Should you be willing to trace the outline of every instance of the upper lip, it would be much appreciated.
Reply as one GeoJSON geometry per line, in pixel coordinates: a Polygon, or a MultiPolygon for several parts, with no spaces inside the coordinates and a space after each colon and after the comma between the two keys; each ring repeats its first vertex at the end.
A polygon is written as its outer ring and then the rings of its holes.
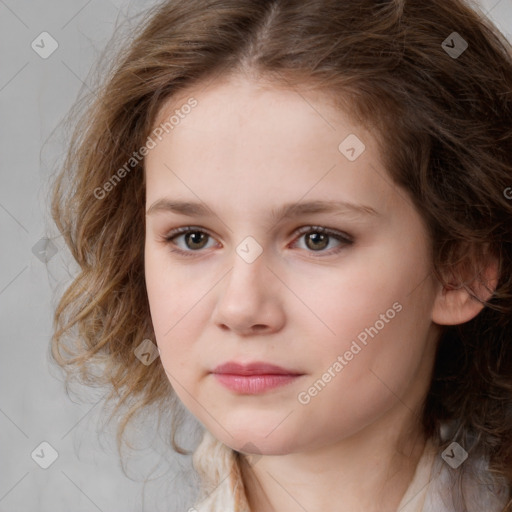
{"type": "Polygon", "coordinates": [[[212,372],[213,373],[221,374],[244,375],[250,376],[251,375],[301,375],[303,373],[284,368],[265,362],[255,362],[244,364],[233,362],[227,362],[216,367],[212,372]]]}

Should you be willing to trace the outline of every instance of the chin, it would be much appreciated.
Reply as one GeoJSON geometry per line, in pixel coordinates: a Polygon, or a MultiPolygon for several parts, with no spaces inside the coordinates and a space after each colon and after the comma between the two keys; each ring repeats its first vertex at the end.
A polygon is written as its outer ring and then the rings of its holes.
{"type": "Polygon", "coordinates": [[[235,424],[228,422],[220,422],[226,430],[216,425],[208,425],[208,428],[213,435],[223,443],[236,451],[248,454],[261,455],[283,455],[291,452],[295,446],[294,438],[287,429],[282,428],[282,424],[277,428],[280,422],[270,421],[264,421],[252,422],[249,417],[248,420],[235,424]]]}

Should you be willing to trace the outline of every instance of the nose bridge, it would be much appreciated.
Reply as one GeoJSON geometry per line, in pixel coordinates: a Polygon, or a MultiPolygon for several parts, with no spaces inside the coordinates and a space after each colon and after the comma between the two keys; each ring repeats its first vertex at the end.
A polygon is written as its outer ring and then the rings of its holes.
{"type": "Polygon", "coordinates": [[[227,275],[216,305],[214,316],[214,321],[222,327],[241,332],[249,332],[257,326],[259,330],[264,326],[268,329],[275,330],[282,323],[283,315],[277,291],[271,282],[272,274],[267,268],[268,259],[263,251],[254,259],[246,257],[252,250],[249,240],[249,252],[243,242],[234,251],[231,262],[231,270],[227,275]],[[246,248],[246,252],[239,250],[246,248]]]}
{"type": "Polygon", "coordinates": [[[248,251],[248,242],[242,242],[236,249],[232,258],[232,268],[227,277],[228,282],[225,291],[237,295],[242,299],[245,294],[255,299],[262,291],[261,286],[265,274],[269,272],[266,267],[267,259],[262,252],[255,259],[253,253],[251,256],[251,246],[248,251]]]}

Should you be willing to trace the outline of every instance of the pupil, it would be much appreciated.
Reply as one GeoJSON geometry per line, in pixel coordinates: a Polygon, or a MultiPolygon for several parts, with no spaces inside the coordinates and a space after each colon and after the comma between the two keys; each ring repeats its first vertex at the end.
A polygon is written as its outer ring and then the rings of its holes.
{"type": "Polygon", "coordinates": [[[327,246],[328,236],[324,234],[320,233],[312,233],[307,235],[307,240],[306,242],[309,248],[316,249],[322,249],[326,247],[327,246]],[[313,241],[313,247],[310,247],[309,241],[313,241]],[[320,241],[320,245],[314,245],[319,243],[320,241]]]}
{"type": "Polygon", "coordinates": [[[205,238],[206,238],[205,233],[197,232],[191,232],[186,234],[186,239],[187,245],[191,248],[200,248],[205,244],[201,244],[201,242],[204,242],[205,238]]]}

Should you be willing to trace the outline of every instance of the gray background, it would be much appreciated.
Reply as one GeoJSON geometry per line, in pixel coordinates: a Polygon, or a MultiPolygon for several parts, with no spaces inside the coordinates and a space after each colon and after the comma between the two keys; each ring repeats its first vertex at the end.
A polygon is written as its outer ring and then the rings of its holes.
{"type": "MultiPolygon", "coordinates": [[[[128,458],[127,478],[118,461],[112,429],[99,439],[97,432],[98,392],[82,391],[89,400],[84,403],[67,396],[61,382],[48,366],[47,354],[57,293],[63,290],[68,273],[73,272],[60,237],[53,239],[56,253],[45,265],[32,250],[41,239],[54,234],[48,215],[48,182],[65,150],[65,145],[53,132],[73,104],[81,87],[87,87],[91,68],[107,45],[116,25],[123,24],[128,17],[156,3],[148,0],[129,2],[121,0],[55,0],[43,2],[0,0],[0,156],[0,222],[1,236],[0,267],[0,315],[2,356],[0,362],[0,512],[49,511],[55,512],[186,511],[193,503],[190,474],[180,470],[190,468],[190,458],[175,455],[155,433],[151,422],[140,426],[139,450],[128,458]],[[43,32],[48,32],[58,43],[58,49],[46,59],[41,58],[30,45],[43,32]],[[40,462],[51,454],[47,448],[37,448],[45,440],[58,452],[58,458],[46,469],[41,468],[30,455],[37,449],[40,462]]],[[[512,0],[482,0],[478,3],[507,37],[512,41],[512,0]]]]}

